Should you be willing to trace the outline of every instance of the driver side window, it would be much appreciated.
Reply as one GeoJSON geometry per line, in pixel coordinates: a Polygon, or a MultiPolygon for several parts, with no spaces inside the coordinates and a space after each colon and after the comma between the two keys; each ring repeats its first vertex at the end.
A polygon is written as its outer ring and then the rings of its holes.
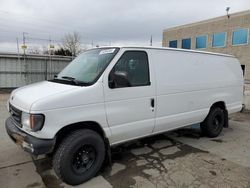
{"type": "Polygon", "coordinates": [[[126,51],[121,57],[113,68],[109,76],[110,89],[111,88],[134,87],[141,86],[145,86],[150,85],[149,66],[147,53],[143,51],[126,51]]]}

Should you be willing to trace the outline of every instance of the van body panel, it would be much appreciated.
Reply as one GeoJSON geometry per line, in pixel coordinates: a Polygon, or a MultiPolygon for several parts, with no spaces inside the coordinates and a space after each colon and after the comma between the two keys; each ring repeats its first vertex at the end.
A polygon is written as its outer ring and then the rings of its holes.
{"type": "Polygon", "coordinates": [[[11,93],[10,99],[12,104],[19,109],[26,112],[30,112],[30,109],[33,104],[34,103],[43,98],[47,99],[48,101],[49,97],[57,94],[61,95],[63,93],[67,91],[73,90],[78,88],[78,87],[70,85],[60,84],[55,83],[46,81],[42,81],[42,82],[35,83],[30,85],[24,86],[15,90],[11,93]]]}
{"type": "MultiPolygon", "coordinates": [[[[58,131],[67,125],[69,125],[83,122],[87,122],[89,121],[97,123],[102,126],[102,128],[104,131],[106,136],[109,136],[111,134],[106,120],[105,113],[104,103],[99,103],[95,104],[92,104],[84,105],[73,107],[54,109],[54,110],[43,111],[43,113],[46,117],[43,129],[40,131],[36,132],[32,132],[32,135],[41,138],[48,138],[50,139],[54,137],[58,131]]],[[[41,112],[36,111],[39,113],[41,112]]]]}
{"type": "MultiPolygon", "coordinates": [[[[42,111],[44,111],[63,108],[68,108],[87,105],[102,103],[104,102],[102,89],[103,87],[101,83],[97,82],[97,83],[91,86],[85,87],[76,87],[76,89],[63,92],[46,97],[46,98],[42,97],[32,104],[32,107],[31,112],[42,111]]],[[[62,85],[64,84],[59,84],[62,85]]]]}
{"type": "Polygon", "coordinates": [[[153,64],[155,69],[157,88],[156,86],[157,106],[155,132],[159,132],[183,125],[193,124],[204,120],[208,113],[211,106],[215,103],[220,101],[224,101],[226,105],[230,105],[230,108],[239,110],[239,104],[242,103],[242,94],[243,82],[242,73],[239,66],[239,62],[235,58],[202,54],[196,54],[185,52],[156,50],[152,53],[153,64]],[[232,106],[236,102],[238,106],[232,106]]]}

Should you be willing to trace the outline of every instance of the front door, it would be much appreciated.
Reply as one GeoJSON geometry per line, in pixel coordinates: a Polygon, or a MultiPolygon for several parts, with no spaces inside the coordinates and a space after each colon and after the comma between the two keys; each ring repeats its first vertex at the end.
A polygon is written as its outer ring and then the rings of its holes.
{"type": "Polygon", "coordinates": [[[155,86],[153,72],[148,59],[148,54],[144,51],[136,51],[125,51],[110,71],[108,71],[104,77],[104,91],[107,120],[111,130],[112,135],[110,139],[111,144],[116,144],[125,141],[151,134],[154,128],[155,114],[155,86]]]}

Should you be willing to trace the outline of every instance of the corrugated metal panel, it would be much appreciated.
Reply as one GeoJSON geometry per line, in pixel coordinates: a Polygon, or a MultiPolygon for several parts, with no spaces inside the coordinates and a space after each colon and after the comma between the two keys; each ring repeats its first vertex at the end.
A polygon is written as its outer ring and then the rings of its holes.
{"type": "Polygon", "coordinates": [[[56,56],[34,55],[19,56],[16,54],[0,54],[0,88],[13,88],[18,87],[32,83],[48,79],[51,79],[63,69],[72,59],[71,57],[56,56]]]}

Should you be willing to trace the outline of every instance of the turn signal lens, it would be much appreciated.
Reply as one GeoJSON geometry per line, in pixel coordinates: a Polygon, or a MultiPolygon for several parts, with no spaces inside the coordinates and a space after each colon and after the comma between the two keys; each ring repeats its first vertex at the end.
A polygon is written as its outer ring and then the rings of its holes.
{"type": "Polygon", "coordinates": [[[35,132],[36,131],[41,130],[44,124],[45,116],[42,114],[31,114],[30,117],[30,126],[31,130],[35,132]]]}

